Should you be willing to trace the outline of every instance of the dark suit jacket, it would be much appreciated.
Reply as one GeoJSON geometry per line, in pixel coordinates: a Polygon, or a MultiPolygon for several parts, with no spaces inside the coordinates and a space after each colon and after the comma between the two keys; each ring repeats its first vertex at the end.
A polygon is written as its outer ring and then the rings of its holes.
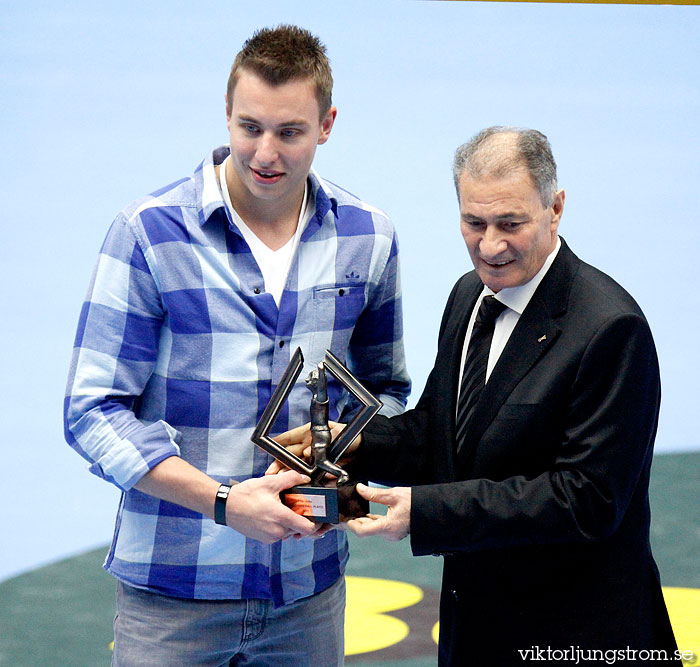
{"type": "Polygon", "coordinates": [[[469,316],[483,285],[474,271],[463,276],[452,290],[442,319],[436,363],[416,408],[394,418],[376,418],[365,430],[357,461],[358,469],[369,478],[388,485],[413,485],[410,538],[414,555],[445,555],[440,617],[440,665],[523,665],[519,651],[539,647],[615,650],[661,648],[672,652],[676,649],[649,543],[648,485],[660,396],[658,363],[650,328],[636,302],[611,278],[578,259],[563,241],[560,252],[523,313],[485,387],[468,431],[466,448],[455,456],[455,408],[461,352],[469,316]]]}

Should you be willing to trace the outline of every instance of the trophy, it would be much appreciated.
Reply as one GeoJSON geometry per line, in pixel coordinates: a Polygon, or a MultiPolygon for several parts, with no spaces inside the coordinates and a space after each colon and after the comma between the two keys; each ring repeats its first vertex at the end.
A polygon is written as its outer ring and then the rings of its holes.
{"type": "Polygon", "coordinates": [[[251,437],[252,442],[262,448],[287,467],[310,477],[310,483],[291,487],[280,494],[282,501],[295,512],[315,522],[335,524],[359,516],[364,516],[369,510],[369,503],[357,493],[356,486],[347,472],[336,463],[352,443],[383,405],[372,395],[329,350],[305,381],[312,394],[310,406],[311,438],[311,462],[307,463],[271,438],[269,432],[294,385],[302,369],[304,360],[301,349],[297,348],[261,417],[251,437]],[[328,422],[329,404],[327,385],[327,372],[334,377],[362,403],[363,407],[357,415],[336,438],[332,439],[328,422]]]}

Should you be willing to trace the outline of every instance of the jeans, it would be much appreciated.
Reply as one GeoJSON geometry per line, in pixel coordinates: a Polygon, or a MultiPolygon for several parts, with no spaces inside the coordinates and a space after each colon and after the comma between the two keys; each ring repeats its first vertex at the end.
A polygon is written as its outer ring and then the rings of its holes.
{"type": "Polygon", "coordinates": [[[341,577],[339,581],[321,593],[275,609],[271,601],[262,599],[213,601],[173,598],[137,589],[119,582],[117,590],[117,610],[114,623],[115,642],[112,665],[118,667],[194,665],[216,666],[335,667],[344,663],[345,580],[341,577]]]}

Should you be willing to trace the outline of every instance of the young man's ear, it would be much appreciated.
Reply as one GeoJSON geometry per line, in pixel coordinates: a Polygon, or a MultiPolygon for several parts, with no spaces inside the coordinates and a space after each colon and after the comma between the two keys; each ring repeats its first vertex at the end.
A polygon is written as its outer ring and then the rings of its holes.
{"type": "Polygon", "coordinates": [[[331,106],[328,110],[321,124],[321,130],[318,141],[318,145],[324,144],[328,139],[337,114],[337,109],[335,106],[331,106]]]}

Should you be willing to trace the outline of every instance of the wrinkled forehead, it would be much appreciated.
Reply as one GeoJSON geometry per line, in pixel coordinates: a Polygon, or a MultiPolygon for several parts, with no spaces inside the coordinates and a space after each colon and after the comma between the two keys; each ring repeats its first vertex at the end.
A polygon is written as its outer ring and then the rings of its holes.
{"type": "Polygon", "coordinates": [[[461,175],[458,186],[460,204],[462,209],[469,206],[494,206],[498,203],[531,207],[539,200],[539,194],[528,172],[524,167],[520,166],[510,170],[503,174],[491,173],[476,177],[466,171],[461,175]]]}

